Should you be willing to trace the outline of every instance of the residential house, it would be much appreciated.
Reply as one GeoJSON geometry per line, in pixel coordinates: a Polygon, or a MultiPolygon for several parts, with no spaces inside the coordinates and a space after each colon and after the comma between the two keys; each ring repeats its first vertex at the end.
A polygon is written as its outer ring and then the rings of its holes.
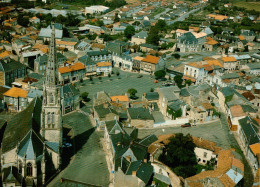
{"type": "Polygon", "coordinates": [[[71,41],[61,40],[57,40],[56,42],[56,46],[62,48],[70,50],[68,51],[73,51],[74,53],[75,49],[75,45],[77,44],[77,41],[71,41]]]}
{"type": "Polygon", "coordinates": [[[260,75],[260,63],[259,62],[257,63],[253,63],[247,64],[247,65],[249,69],[249,73],[253,75],[260,75]]]}
{"type": "MultiPolygon", "coordinates": [[[[178,38],[177,47],[177,49],[176,47],[177,52],[197,52],[201,51],[203,43],[201,43],[198,39],[193,33],[189,32],[185,33],[178,38]]],[[[205,35],[206,37],[206,34],[205,35]]]]}
{"type": "Polygon", "coordinates": [[[147,73],[153,74],[154,72],[165,68],[163,67],[165,66],[163,58],[158,57],[150,55],[147,55],[146,57],[142,59],[140,69],[142,72],[147,73]]]}
{"type": "Polygon", "coordinates": [[[258,53],[254,53],[256,54],[251,55],[253,63],[254,62],[260,62],[260,52],[258,55],[258,53]]]}
{"type": "Polygon", "coordinates": [[[186,64],[184,68],[184,74],[183,78],[185,79],[190,80],[195,83],[199,83],[203,81],[205,76],[206,76],[206,74],[204,70],[207,66],[205,65],[201,62],[195,63],[197,62],[191,62],[193,63],[186,64]]]}
{"type": "Polygon", "coordinates": [[[27,96],[28,92],[25,90],[20,88],[14,87],[13,87],[3,94],[4,96],[4,102],[6,103],[8,111],[13,112],[19,112],[25,109],[28,105],[27,96]]]}
{"type": "Polygon", "coordinates": [[[7,109],[6,108],[4,100],[4,95],[2,95],[10,89],[10,88],[2,86],[0,86],[0,111],[5,110],[3,109],[7,109]]]}
{"type": "Polygon", "coordinates": [[[134,187],[135,186],[145,186],[150,184],[150,180],[153,174],[153,167],[149,161],[148,146],[157,140],[157,137],[154,135],[150,135],[140,140],[137,139],[138,131],[135,129],[131,129],[131,132],[127,133],[120,123],[116,120],[113,120],[105,122],[105,127],[104,138],[106,147],[106,151],[108,154],[108,159],[110,163],[111,169],[115,174],[115,186],[120,186],[125,185],[125,180],[129,181],[128,186],[134,187]]]}
{"type": "Polygon", "coordinates": [[[83,63],[77,62],[78,63],[70,64],[69,64],[63,67],[58,68],[59,76],[59,80],[61,84],[66,84],[70,83],[74,81],[78,81],[84,78],[85,74],[85,67],[83,63]]]}
{"type": "Polygon", "coordinates": [[[214,170],[203,171],[198,174],[194,175],[185,179],[184,187],[200,186],[226,186],[228,183],[230,187],[234,187],[241,184],[241,182],[244,176],[244,165],[243,163],[234,152],[233,153],[231,149],[227,150],[220,150],[217,155],[217,164],[214,170]]]}
{"type": "Polygon", "coordinates": [[[29,20],[32,24],[36,24],[40,23],[40,19],[35,16],[29,19],[29,20]]]}
{"type": "Polygon", "coordinates": [[[209,103],[202,103],[198,106],[195,106],[191,108],[190,112],[190,116],[191,122],[195,124],[204,123],[212,120],[216,118],[216,116],[214,116],[213,111],[214,107],[209,103]]]}
{"type": "MultiPolygon", "coordinates": [[[[53,29],[49,26],[46,28],[41,28],[39,35],[38,35],[40,39],[43,39],[43,41],[50,41],[52,30],[53,29]]],[[[63,34],[62,25],[60,24],[56,24],[55,22],[55,37],[57,40],[61,40],[63,36],[63,34]]]]}
{"type": "Polygon", "coordinates": [[[128,108],[127,111],[128,121],[131,126],[138,128],[149,128],[153,127],[154,121],[154,119],[152,115],[149,110],[149,109],[141,107],[137,107],[139,108],[128,108]]]}
{"type": "Polygon", "coordinates": [[[240,119],[239,122],[240,129],[238,132],[239,138],[241,142],[244,152],[249,161],[249,163],[252,167],[255,174],[259,167],[259,150],[260,150],[259,146],[260,141],[259,130],[259,124],[255,119],[251,119],[253,118],[247,116],[247,117],[240,119]]]}
{"type": "Polygon", "coordinates": [[[9,58],[5,58],[5,59],[0,60],[0,85],[5,86],[3,85],[11,86],[12,82],[14,82],[16,78],[20,78],[24,77],[27,73],[26,66],[14,60],[9,58]]]}
{"type": "Polygon", "coordinates": [[[250,42],[254,41],[256,37],[256,33],[255,35],[254,31],[250,30],[241,30],[241,35],[244,36],[245,40],[246,40],[250,42]]]}
{"type": "Polygon", "coordinates": [[[120,104],[118,105],[125,107],[123,108],[128,108],[129,106],[129,100],[130,102],[128,95],[126,94],[124,95],[120,95],[112,96],[110,97],[111,101],[111,103],[113,103],[120,104]]]}
{"type": "Polygon", "coordinates": [[[146,43],[146,38],[148,37],[148,33],[146,31],[142,31],[138,33],[136,33],[133,37],[132,35],[131,42],[132,43],[135,45],[139,45],[145,43],[146,43]]]}
{"type": "Polygon", "coordinates": [[[238,68],[238,64],[236,58],[232,56],[228,56],[226,57],[222,57],[223,65],[224,63],[224,68],[229,71],[237,70],[238,68]]]}
{"type": "Polygon", "coordinates": [[[140,72],[142,60],[145,58],[138,56],[137,56],[133,58],[133,69],[132,67],[133,71],[135,71],[140,72]]]}
{"type": "Polygon", "coordinates": [[[94,5],[96,6],[85,7],[85,15],[88,14],[101,14],[107,12],[109,9],[110,8],[105,6],[99,5],[94,5]]]}
{"type": "Polygon", "coordinates": [[[106,102],[99,105],[95,105],[93,108],[93,117],[97,127],[100,130],[104,130],[105,126],[105,122],[107,121],[116,120],[114,119],[119,120],[119,114],[111,105],[111,104],[106,102]]]}
{"type": "Polygon", "coordinates": [[[131,56],[124,54],[120,55],[113,55],[112,60],[113,58],[114,65],[115,67],[119,67],[120,68],[123,70],[132,71],[133,67],[133,60],[131,56]]]}
{"type": "Polygon", "coordinates": [[[140,45],[140,49],[142,52],[149,53],[149,52],[155,50],[153,51],[158,51],[159,47],[151,44],[144,43],[140,45]]]}
{"type": "MultiPolygon", "coordinates": [[[[180,90],[177,86],[172,86],[170,87],[159,88],[155,91],[157,91],[159,95],[159,99],[158,104],[159,102],[159,108],[162,114],[165,116],[172,116],[170,115],[169,115],[167,109],[168,111],[168,104],[169,106],[171,102],[175,102],[173,101],[179,100],[179,96],[180,90]]],[[[183,112],[182,110],[182,114],[187,112],[183,112]]],[[[177,116],[180,117],[182,116],[177,116]]]]}
{"type": "Polygon", "coordinates": [[[91,59],[91,57],[85,55],[83,56],[79,58],[78,57],[78,62],[79,62],[85,65],[86,70],[86,74],[87,76],[90,75],[95,75],[96,73],[96,66],[97,62],[95,62],[95,61],[91,59]]]}
{"type": "Polygon", "coordinates": [[[216,50],[219,43],[219,42],[209,37],[210,38],[206,38],[208,39],[207,42],[205,42],[204,46],[207,51],[215,51],[216,50]]]}
{"type": "Polygon", "coordinates": [[[61,90],[60,94],[61,96],[61,107],[62,115],[63,115],[72,111],[80,109],[79,108],[80,94],[79,90],[78,90],[71,84],[66,84],[60,88],[61,90]]]}
{"type": "Polygon", "coordinates": [[[112,57],[111,53],[109,51],[105,50],[102,50],[98,51],[92,51],[86,52],[86,55],[90,57],[93,61],[98,62],[111,61],[112,57]]]}
{"type": "Polygon", "coordinates": [[[112,63],[108,62],[98,62],[96,65],[96,69],[97,75],[106,76],[108,76],[110,74],[111,76],[112,70],[112,63]]]}
{"type": "Polygon", "coordinates": [[[177,39],[184,34],[190,32],[185,30],[179,29],[178,29],[175,31],[176,35],[176,39],[177,39]]]}

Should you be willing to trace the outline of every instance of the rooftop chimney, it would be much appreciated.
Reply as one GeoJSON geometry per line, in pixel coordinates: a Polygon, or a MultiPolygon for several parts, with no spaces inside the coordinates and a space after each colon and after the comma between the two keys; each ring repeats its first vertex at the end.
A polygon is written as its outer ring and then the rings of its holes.
{"type": "Polygon", "coordinates": [[[136,171],[132,171],[132,176],[136,176],[136,171]]]}

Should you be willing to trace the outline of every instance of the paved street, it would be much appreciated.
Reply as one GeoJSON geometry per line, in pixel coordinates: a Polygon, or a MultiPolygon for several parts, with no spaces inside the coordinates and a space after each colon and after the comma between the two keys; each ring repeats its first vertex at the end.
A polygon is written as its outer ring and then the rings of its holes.
{"type": "Polygon", "coordinates": [[[74,112],[67,115],[63,117],[64,124],[68,125],[72,127],[74,131],[75,149],[74,148],[75,155],[72,159],[70,164],[47,186],[68,186],[68,181],[74,183],[74,187],[78,183],[84,186],[92,186],[90,185],[99,186],[109,186],[109,174],[105,158],[105,154],[103,150],[102,146],[100,142],[100,138],[104,134],[101,132],[95,131],[95,129],[91,124],[89,117],[84,114],[78,112],[74,112]],[[61,177],[63,180],[62,184],[60,181],[61,177]]]}
{"type": "Polygon", "coordinates": [[[222,147],[229,148],[230,148],[230,141],[227,134],[226,127],[222,126],[221,125],[220,120],[216,122],[205,124],[201,124],[197,126],[189,127],[185,128],[179,127],[163,127],[151,129],[139,129],[139,138],[142,138],[150,134],[160,135],[178,133],[188,134],[189,133],[193,136],[200,137],[217,143],[217,145],[222,147]]]}
{"type": "Polygon", "coordinates": [[[190,14],[194,13],[199,10],[201,9],[199,8],[195,9],[194,9],[182,15],[174,20],[168,21],[167,22],[168,25],[174,24],[174,23],[179,21],[183,21],[187,18],[188,18],[190,14]]]}

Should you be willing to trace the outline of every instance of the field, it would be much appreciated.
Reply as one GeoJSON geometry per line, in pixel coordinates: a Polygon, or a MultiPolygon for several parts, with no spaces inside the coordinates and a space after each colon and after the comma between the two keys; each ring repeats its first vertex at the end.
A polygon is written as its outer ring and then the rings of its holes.
{"type": "Polygon", "coordinates": [[[253,10],[253,9],[257,11],[260,11],[260,2],[247,2],[244,0],[236,0],[233,2],[233,6],[234,5],[238,7],[243,7],[249,10],[253,10]]]}

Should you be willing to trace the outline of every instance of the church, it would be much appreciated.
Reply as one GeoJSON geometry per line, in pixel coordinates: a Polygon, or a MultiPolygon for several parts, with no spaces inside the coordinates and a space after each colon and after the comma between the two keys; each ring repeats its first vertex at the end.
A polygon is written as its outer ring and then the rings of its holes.
{"type": "Polygon", "coordinates": [[[58,65],[56,53],[55,30],[53,25],[52,31],[48,61],[46,71],[46,79],[43,84],[43,99],[35,98],[26,109],[14,116],[7,124],[3,137],[1,147],[1,165],[3,186],[44,186],[50,177],[60,169],[61,163],[62,141],[62,121],[61,98],[61,88],[58,77],[58,65]]]}

